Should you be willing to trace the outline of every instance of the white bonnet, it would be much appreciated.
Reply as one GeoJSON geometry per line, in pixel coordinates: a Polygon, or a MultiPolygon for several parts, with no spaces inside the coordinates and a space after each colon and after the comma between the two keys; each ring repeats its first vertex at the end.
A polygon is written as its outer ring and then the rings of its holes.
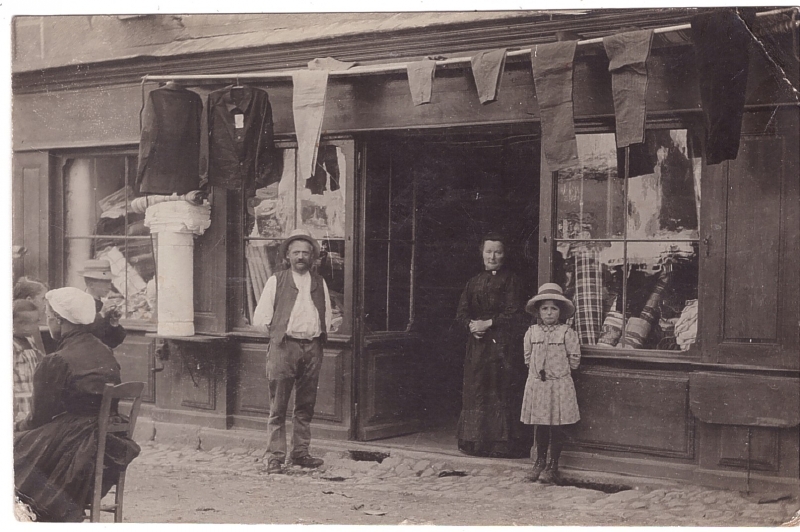
{"type": "Polygon", "coordinates": [[[44,296],[54,311],[71,323],[81,325],[88,325],[94,322],[96,314],[95,300],[91,295],[77,288],[71,287],[66,287],[48,291],[44,296]]]}

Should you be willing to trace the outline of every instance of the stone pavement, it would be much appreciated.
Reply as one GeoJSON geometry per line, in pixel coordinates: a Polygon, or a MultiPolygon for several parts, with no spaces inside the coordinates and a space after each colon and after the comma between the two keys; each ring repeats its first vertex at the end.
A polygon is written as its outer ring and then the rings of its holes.
{"type": "MultiPolygon", "coordinates": [[[[219,446],[206,451],[186,445],[149,442],[142,443],[142,452],[131,467],[146,468],[167,467],[205,474],[232,474],[262,485],[306,484],[330,496],[348,496],[343,490],[356,489],[380,492],[405,493],[426,501],[440,501],[444,505],[468,502],[501,511],[501,505],[515,505],[554,519],[544,524],[587,524],[720,526],[770,526],[785,523],[800,511],[797,498],[759,503],[759,496],[746,497],[738,492],[713,490],[700,487],[626,477],[629,489],[612,493],[572,486],[555,486],[529,482],[525,479],[529,467],[486,466],[488,459],[475,459],[476,468],[464,468],[472,459],[451,460],[445,455],[391,449],[382,461],[356,461],[348,451],[330,451],[324,454],[325,465],[315,471],[289,466],[284,475],[266,475],[262,457],[265,449],[250,447],[226,448],[219,446]],[[443,472],[459,470],[465,476],[439,476],[443,472]]],[[[565,476],[575,478],[576,472],[567,472],[565,476]]]]}

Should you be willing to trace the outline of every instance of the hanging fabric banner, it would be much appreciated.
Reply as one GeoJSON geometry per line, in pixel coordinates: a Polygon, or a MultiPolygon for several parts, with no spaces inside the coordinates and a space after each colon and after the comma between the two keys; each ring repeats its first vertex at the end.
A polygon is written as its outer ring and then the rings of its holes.
{"type": "Polygon", "coordinates": [[[544,154],[549,171],[557,171],[579,164],[574,126],[573,93],[573,64],[577,41],[564,41],[538,45],[531,51],[531,57],[536,96],[540,112],[544,154]]]}
{"type": "Polygon", "coordinates": [[[409,85],[413,102],[416,107],[431,101],[432,86],[435,73],[436,61],[430,60],[424,60],[407,64],[407,72],[409,85]]]}
{"type": "Polygon", "coordinates": [[[480,102],[484,103],[495,100],[498,92],[504,68],[506,56],[506,48],[496,50],[479,52],[471,58],[472,70],[478,92],[480,102]]]}
{"type": "Polygon", "coordinates": [[[738,154],[748,72],[751,35],[743,20],[733,11],[726,10],[696,15],[691,22],[693,43],[696,56],[701,99],[706,131],[706,164],[717,164],[723,161],[735,159],[738,154]]]}
{"type": "Polygon", "coordinates": [[[603,44],[610,61],[609,70],[612,74],[612,89],[616,122],[616,139],[618,149],[644,142],[646,110],[646,92],[648,81],[646,61],[649,56],[653,37],[653,30],[641,30],[603,37],[603,44]]]}
{"type": "Polygon", "coordinates": [[[324,116],[328,74],[328,70],[309,70],[292,73],[293,81],[293,113],[298,146],[298,173],[300,178],[307,179],[313,176],[317,157],[322,125],[324,116]]]}

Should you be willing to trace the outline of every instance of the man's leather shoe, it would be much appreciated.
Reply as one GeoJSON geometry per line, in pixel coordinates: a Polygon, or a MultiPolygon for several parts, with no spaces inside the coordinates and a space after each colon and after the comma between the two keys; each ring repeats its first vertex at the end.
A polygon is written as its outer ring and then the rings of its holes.
{"type": "Polygon", "coordinates": [[[268,463],[267,472],[269,474],[278,474],[283,473],[282,464],[279,460],[275,459],[271,459],[268,463]]]}
{"type": "Polygon", "coordinates": [[[305,468],[316,468],[322,466],[324,462],[322,459],[316,458],[309,455],[307,455],[297,458],[293,458],[293,464],[305,468]]]}

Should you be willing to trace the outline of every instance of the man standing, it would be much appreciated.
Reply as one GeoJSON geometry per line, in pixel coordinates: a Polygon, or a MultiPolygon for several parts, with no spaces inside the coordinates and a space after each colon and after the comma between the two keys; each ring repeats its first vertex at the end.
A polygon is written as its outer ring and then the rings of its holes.
{"type": "Polygon", "coordinates": [[[110,298],[103,302],[100,298],[105,298],[112,289],[112,279],[110,263],[106,260],[100,259],[90,259],[85,262],[83,270],[79,272],[83,277],[86,287],[86,292],[94,298],[97,315],[89,330],[108,347],[114,349],[123,342],[126,336],[126,330],[118,323],[122,313],[119,308],[119,301],[115,302],[110,298]]]}
{"type": "Polygon", "coordinates": [[[275,274],[268,279],[254,314],[253,324],[263,329],[270,340],[267,361],[267,376],[269,384],[270,402],[269,431],[267,451],[269,474],[281,473],[286,457],[286,439],[285,422],[290,394],[295,391],[291,461],[298,466],[312,468],[321,466],[324,461],[309,455],[310,425],[314,412],[323,348],[332,313],[328,288],[323,278],[311,269],[320,254],[320,246],[307,230],[297,229],[279,247],[279,256],[287,259],[291,267],[275,274]]]}

